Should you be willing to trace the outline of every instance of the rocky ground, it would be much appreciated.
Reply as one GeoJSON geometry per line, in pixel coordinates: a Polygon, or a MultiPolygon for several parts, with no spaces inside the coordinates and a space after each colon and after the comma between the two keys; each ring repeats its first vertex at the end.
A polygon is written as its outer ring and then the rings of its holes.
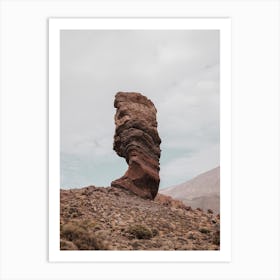
{"type": "Polygon", "coordinates": [[[220,245],[220,220],[219,215],[214,215],[211,210],[204,212],[199,209],[192,209],[181,202],[174,200],[170,197],[158,194],[155,201],[141,198],[124,189],[109,187],[98,187],[91,186],[79,189],[60,190],[60,244],[61,250],[219,250],[220,245]]]}

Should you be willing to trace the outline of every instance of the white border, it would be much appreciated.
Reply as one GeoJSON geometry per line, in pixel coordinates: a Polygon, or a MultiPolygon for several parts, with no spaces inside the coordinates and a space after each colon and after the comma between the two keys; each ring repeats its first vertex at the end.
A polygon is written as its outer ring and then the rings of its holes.
{"type": "Polygon", "coordinates": [[[183,262],[229,262],[231,258],[231,138],[231,20],[228,18],[197,19],[191,18],[105,18],[83,19],[58,19],[49,19],[49,261],[60,262],[139,262],[183,262]],[[60,152],[60,102],[59,98],[60,94],[60,30],[82,30],[100,29],[98,30],[114,29],[169,30],[183,30],[187,29],[198,30],[200,29],[209,30],[213,29],[220,30],[220,74],[220,146],[221,188],[221,249],[217,251],[104,251],[60,251],[59,229],[60,177],[60,162],[59,158],[60,152]]]}

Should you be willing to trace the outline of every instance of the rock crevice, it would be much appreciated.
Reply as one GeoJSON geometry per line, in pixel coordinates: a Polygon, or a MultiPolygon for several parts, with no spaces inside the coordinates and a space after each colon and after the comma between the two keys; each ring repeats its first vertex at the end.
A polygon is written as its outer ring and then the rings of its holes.
{"type": "Polygon", "coordinates": [[[114,106],[117,110],[115,116],[115,125],[116,125],[113,148],[119,156],[124,157],[128,165],[128,169],[124,175],[111,183],[111,187],[119,187],[127,189],[141,197],[145,198],[154,199],[157,194],[160,180],[159,175],[159,161],[161,152],[160,147],[161,140],[158,134],[157,127],[157,122],[156,115],[157,111],[152,101],[140,93],[130,92],[118,92],[115,97],[114,106]]]}

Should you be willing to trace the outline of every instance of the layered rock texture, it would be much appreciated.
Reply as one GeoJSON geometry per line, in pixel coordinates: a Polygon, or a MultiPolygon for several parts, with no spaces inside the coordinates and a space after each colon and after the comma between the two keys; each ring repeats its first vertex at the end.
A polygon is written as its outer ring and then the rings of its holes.
{"type": "Polygon", "coordinates": [[[114,140],[114,149],[118,155],[125,158],[128,165],[128,169],[124,175],[111,183],[111,187],[117,187],[126,189],[134,193],[143,198],[154,199],[157,194],[160,180],[159,175],[160,144],[161,140],[158,134],[156,115],[157,111],[152,101],[146,97],[139,93],[129,92],[118,92],[115,97],[114,106],[117,110],[115,116],[115,124],[116,126],[114,140]]]}

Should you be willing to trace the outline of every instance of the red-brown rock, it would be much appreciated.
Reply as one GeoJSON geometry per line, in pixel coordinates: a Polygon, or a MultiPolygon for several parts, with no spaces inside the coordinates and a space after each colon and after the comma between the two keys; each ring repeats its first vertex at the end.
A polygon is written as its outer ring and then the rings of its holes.
{"type": "Polygon", "coordinates": [[[157,194],[160,180],[159,175],[159,161],[161,152],[160,147],[161,140],[157,130],[156,109],[152,101],[139,93],[129,92],[118,92],[115,97],[114,107],[117,109],[115,116],[115,123],[116,127],[114,139],[114,149],[118,155],[125,158],[128,165],[128,169],[124,175],[111,183],[111,187],[119,187],[127,189],[144,198],[154,199],[157,194]]]}

